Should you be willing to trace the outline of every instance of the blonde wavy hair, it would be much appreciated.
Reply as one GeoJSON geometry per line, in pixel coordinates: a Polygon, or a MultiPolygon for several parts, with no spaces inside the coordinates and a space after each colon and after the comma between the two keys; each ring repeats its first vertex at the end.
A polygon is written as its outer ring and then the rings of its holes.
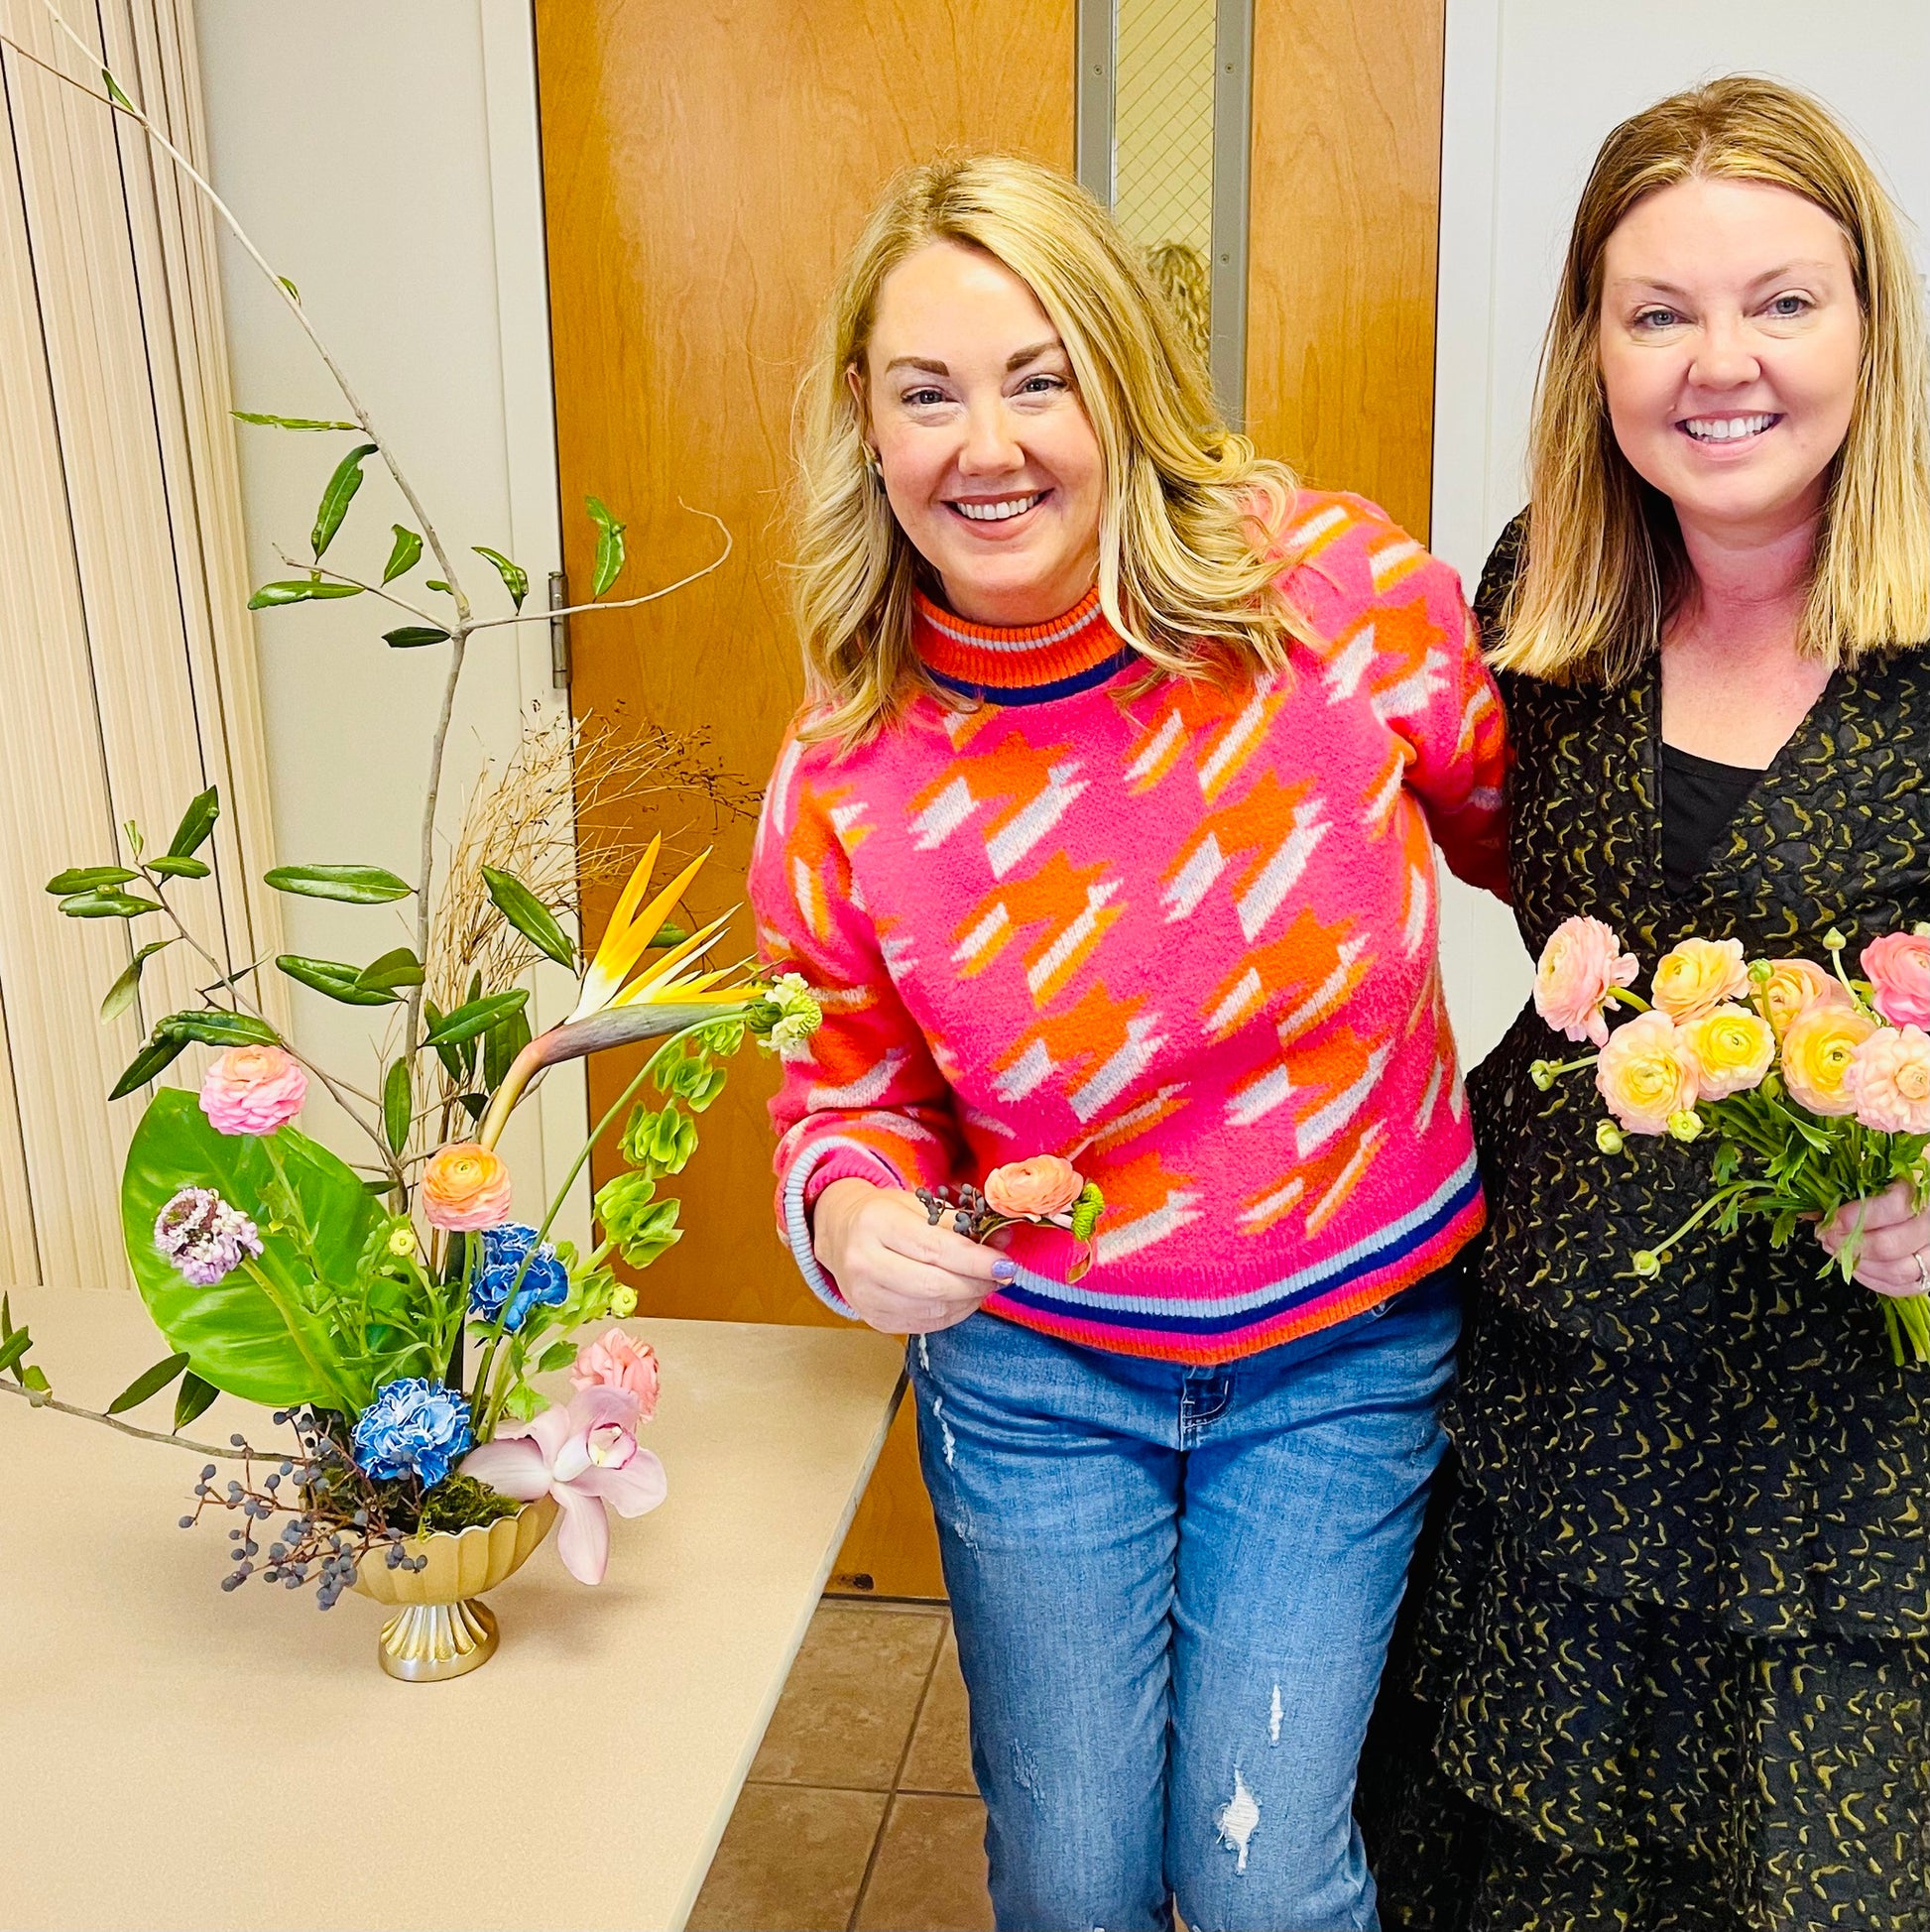
{"type": "Polygon", "coordinates": [[[1926,405],[1926,337],[1921,293],[1896,211],[1867,159],[1825,107],[1796,89],[1757,76],[1732,75],[1670,97],[1620,124],[1603,144],[1580,199],[1542,358],[1530,437],[1530,497],[1525,563],[1505,608],[1496,664],[1560,682],[1587,675],[1621,682],[1654,652],[1692,582],[1673,508],[1628,464],[1611,426],[1597,348],[1605,248],[1616,227],[1644,196],[1685,180],[1714,179],[1771,183],[1794,191],[1832,215],[1845,237],[1864,319],[1858,391],[1845,442],[1834,460],[1797,647],[1834,666],[1930,638],[1930,409],[1926,405]]]}
{"type": "Polygon", "coordinates": [[[1294,499],[1293,476],[1219,422],[1204,364],[1136,251],[1084,189],[1045,167],[1007,155],[947,158],[904,172],[892,184],[842,269],[799,394],[794,600],[806,670],[808,712],[799,734],[853,745],[874,734],[919,689],[942,695],[921,669],[909,633],[913,591],[930,575],[866,466],[867,425],[846,371],[862,374],[880,290],[892,270],[923,245],[944,240],[984,251],[1027,284],[1059,335],[1105,462],[1097,584],[1106,617],[1157,674],[1226,678],[1280,668],[1297,622],[1272,587],[1282,565],[1270,545],[1294,499]]]}

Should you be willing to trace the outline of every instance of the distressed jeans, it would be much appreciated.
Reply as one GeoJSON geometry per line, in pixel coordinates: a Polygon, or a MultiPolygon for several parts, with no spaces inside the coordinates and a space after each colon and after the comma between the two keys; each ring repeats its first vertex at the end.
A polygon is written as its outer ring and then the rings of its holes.
{"type": "Polygon", "coordinates": [[[1459,1322],[1459,1275],[1452,1266],[1390,1301],[1329,1330],[1220,1367],[1186,1367],[1061,1343],[983,1312],[907,1347],[924,1476],[932,1499],[970,1703],[974,1771],[986,1804],[991,1892],[1001,1932],[1169,1932],[1173,1904],[1196,1932],[1313,1932],[1378,1926],[1374,1886],[1351,1809],[1358,1759],[1442,1437],[1436,1409],[1450,1378],[1459,1322]]]}

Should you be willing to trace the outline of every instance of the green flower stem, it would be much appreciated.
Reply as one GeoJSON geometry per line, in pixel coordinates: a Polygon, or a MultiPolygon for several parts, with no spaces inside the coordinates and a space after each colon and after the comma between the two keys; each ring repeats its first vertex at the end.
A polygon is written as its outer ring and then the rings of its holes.
{"type": "Polygon", "coordinates": [[[1733,1183],[1719,1189],[1706,1200],[1672,1233],[1656,1244],[1650,1252],[1659,1256],[1669,1251],[1713,1213],[1721,1211],[1732,1201],[1760,1190],[1762,1184],[1752,1179],[1733,1183]]]}
{"type": "Polygon", "coordinates": [[[333,1405],[345,1413],[355,1413],[360,1405],[341,1383],[336,1367],[318,1359],[304,1335],[302,1325],[294,1317],[279,1286],[252,1257],[243,1257],[242,1266],[281,1315],[292,1341],[319,1382],[330,1391],[333,1405]]]}
{"type": "Polygon", "coordinates": [[[1645,1013],[1651,1010],[1650,1003],[1627,989],[1618,987],[1610,989],[1606,996],[1607,1003],[1627,1006],[1637,1012],[1645,1013]]]}
{"type": "Polygon", "coordinates": [[[279,1130],[274,1134],[260,1137],[259,1143],[274,1170],[282,1191],[284,1209],[290,1218],[288,1225],[295,1236],[298,1247],[319,1283],[322,1278],[322,1270],[314,1240],[314,1233],[307,1225],[278,1145],[279,1130]]]}
{"type": "Polygon", "coordinates": [[[501,1332],[501,1325],[515,1299],[536,1249],[542,1245],[564,1200],[597,1144],[654,1073],[661,1058],[689,1037],[718,1024],[718,1016],[711,1016],[664,1037],[615,1102],[593,1128],[549,1203],[530,1252],[524,1257],[514,1276],[477,1381],[477,1395],[483,1404],[474,1427],[478,1442],[490,1440],[513,1385],[508,1375],[498,1377],[499,1386],[484,1398],[487,1375],[501,1332]]]}

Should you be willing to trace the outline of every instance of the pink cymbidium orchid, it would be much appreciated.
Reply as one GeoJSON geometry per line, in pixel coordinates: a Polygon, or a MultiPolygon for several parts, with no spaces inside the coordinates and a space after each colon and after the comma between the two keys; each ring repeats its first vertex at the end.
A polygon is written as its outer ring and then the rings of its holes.
{"type": "Polygon", "coordinates": [[[556,1546],[567,1571],[581,1583],[597,1585],[606,1573],[609,1545],[608,1508],[629,1518],[649,1511],[663,1501],[667,1488],[661,1460],[636,1440],[640,1410],[637,1395],[627,1390],[598,1386],[580,1390],[566,1407],[547,1407],[527,1423],[510,1425],[465,1457],[460,1472],[520,1502],[552,1495],[562,1511],[556,1546]]]}

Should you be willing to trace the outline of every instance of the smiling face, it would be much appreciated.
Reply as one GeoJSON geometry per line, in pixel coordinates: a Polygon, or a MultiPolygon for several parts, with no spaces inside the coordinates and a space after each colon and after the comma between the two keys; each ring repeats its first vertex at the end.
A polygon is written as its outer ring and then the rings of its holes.
{"type": "Polygon", "coordinates": [[[1773,184],[1729,180],[1688,180],[1658,190],[1637,203],[1613,231],[1604,251],[1598,349],[1610,416],[1618,444],[1637,474],[1672,500],[1683,523],[1738,541],[1771,540],[1820,514],[1829,466],[1844,442],[1857,393],[1863,323],[1846,243],[1835,221],[1815,203],[1773,184]]]}
{"type": "Polygon", "coordinates": [[[878,456],[890,505],[903,531],[941,579],[947,604],[958,616],[997,627],[1046,622],[1075,605],[1096,580],[1105,462],[1056,331],[1027,285],[983,251],[941,240],[907,256],[882,283],[862,373],[849,374],[878,456]]]}

